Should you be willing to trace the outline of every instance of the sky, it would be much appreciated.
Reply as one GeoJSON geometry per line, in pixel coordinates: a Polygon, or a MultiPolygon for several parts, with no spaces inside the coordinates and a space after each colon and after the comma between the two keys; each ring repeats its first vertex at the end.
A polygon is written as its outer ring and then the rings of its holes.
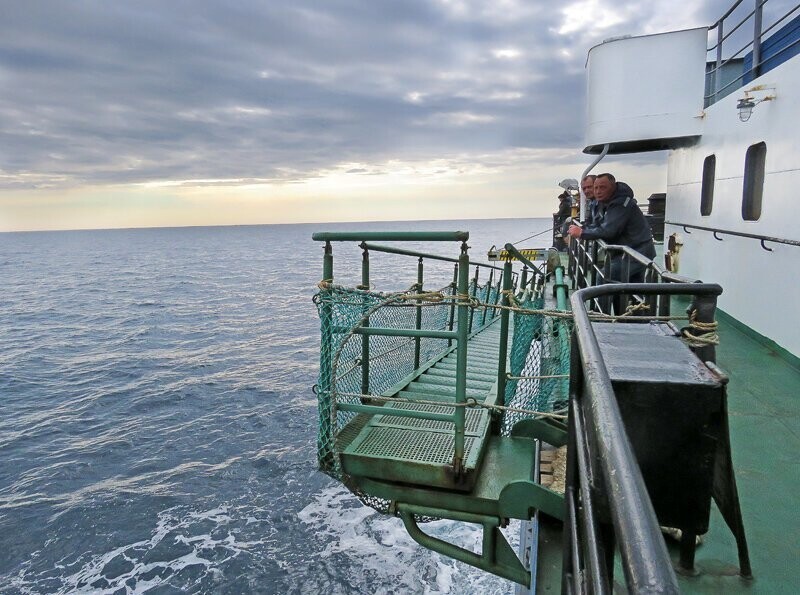
{"type": "MultiPolygon", "coordinates": [[[[0,0],[0,231],[202,225],[549,216],[557,207],[558,180],[578,176],[592,159],[582,153],[587,49],[611,36],[660,32],[712,24],[730,1],[579,0],[554,3],[541,0],[357,0],[31,1],[0,0]]],[[[631,184],[639,197],[666,190],[665,154],[608,158],[602,168],[631,184]]]]}

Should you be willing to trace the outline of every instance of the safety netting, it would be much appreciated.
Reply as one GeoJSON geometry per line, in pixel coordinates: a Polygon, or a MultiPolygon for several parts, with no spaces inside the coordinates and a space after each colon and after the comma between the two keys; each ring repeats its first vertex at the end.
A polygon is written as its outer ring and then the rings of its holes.
{"type": "MultiPolygon", "coordinates": [[[[501,300],[499,283],[480,285],[471,281],[468,301],[461,300],[451,285],[434,292],[420,292],[416,286],[405,292],[384,293],[323,283],[314,298],[321,320],[321,352],[319,380],[316,388],[319,414],[318,459],[322,471],[345,484],[366,504],[382,512],[388,512],[389,503],[364,493],[343,471],[339,456],[358,435],[371,417],[368,413],[341,410],[342,403],[380,405],[409,380],[413,372],[443,357],[456,343],[447,339],[410,337],[360,334],[361,328],[452,330],[458,327],[458,303],[468,303],[469,328],[473,333],[494,321],[501,310],[495,307],[501,300]]],[[[553,412],[566,397],[566,378],[540,378],[568,373],[570,324],[568,320],[550,317],[542,311],[543,299],[525,294],[513,314],[513,342],[510,348],[510,377],[506,386],[505,404],[515,411],[502,409],[494,412],[501,417],[503,433],[507,435],[517,420],[534,415],[530,411],[553,412]]]]}
{"type": "MultiPolygon", "coordinates": [[[[321,288],[314,298],[321,320],[321,354],[318,387],[319,415],[318,452],[321,470],[341,480],[343,476],[337,455],[360,428],[359,420],[366,421],[366,415],[339,410],[338,403],[366,403],[370,395],[380,397],[408,377],[414,370],[440,358],[452,345],[448,339],[376,335],[366,336],[358,333],[358,329],[369,326],[390,329],[452,330],[458,327],[457,297],[452,285],[433,292],[419,292],[413,286],[409,291],[385,293],[329,285],[321,288]]],[[[473,333],[491,322],[500,310],[479,304],[496,304],[499,299],[499,284],[469,284],[469,327],[473,333]]]]}
{"type": "Polygon", "coordinates": [[[566,410],[568,396],[570,357],[570,339],[573,326],[573,320],[567,313],[544,309],[544,296],[540,293],[524,292],[518,298],[513,317],[513,340],[509,352],[509,370],[505,393],[505,403],[509,410],[505,411],[502,419],[501,430],[503,435],[510,435],[512,427],[521,419],[534,416],[529,412],[556,413],[566,410]]]}

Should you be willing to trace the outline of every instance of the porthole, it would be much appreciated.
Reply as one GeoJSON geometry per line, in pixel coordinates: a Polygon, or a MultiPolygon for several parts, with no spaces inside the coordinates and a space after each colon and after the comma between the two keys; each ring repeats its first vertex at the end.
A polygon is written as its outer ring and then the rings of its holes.
{"type": "Polygon", "coordinates": [[[761,215],[765,168],[766,146],[765,141],[749,146],[746,153],[743,186],[742,209],[742,219],[749,221],[757,221],[761,215]]]}
{"type": "Polygon", "coordinates": [[[716,159],[715,155],[709,155],[704,159],[703,169],[701,191],[701,203],[700,210],[702,216],[709,216],[712,211],[714,192],[715,179],[716,159]]]}

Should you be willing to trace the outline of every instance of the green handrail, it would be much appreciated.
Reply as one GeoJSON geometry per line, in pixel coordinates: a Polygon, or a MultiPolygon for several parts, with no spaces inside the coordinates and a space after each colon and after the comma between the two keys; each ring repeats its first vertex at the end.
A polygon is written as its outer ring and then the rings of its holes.
{"type": "MultiPolygon", "coordinates": [[[[460,259],[456,258],[443,256],[390,246],[385,246],[363,242],[361,245],[362,248],[374,251],[415,257],[419,257],[448,262],[458,263],[460,259]]],[[[502,271],[502,267],[491,265],[470,260],[468,264],[502,271]]]]}
{"type": "Polygon", "coordinates": [[[399,241],[457,241],[464,242],[469,239],[469,232],[463,231],[385,231],[381,232],[359,231],[350,231],[346,232],[317,232],[312,234],[312,240],[317,241],[399,241]]]}

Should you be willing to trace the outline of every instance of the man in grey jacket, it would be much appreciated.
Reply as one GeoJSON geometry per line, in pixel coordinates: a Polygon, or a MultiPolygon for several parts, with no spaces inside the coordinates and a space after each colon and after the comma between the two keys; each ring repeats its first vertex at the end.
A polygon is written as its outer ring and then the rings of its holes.
{"type": "MultiPolygon", "coordinates": [[[[594,185],[594,197],[604,214],[601,218],[587,219],[588,225],[584,228],[572,224],[567,232],[572,238],[592,239],[603,239],[607,244],[628,246],[650,259],[655,258],[656,254],[650,227],[645,217],[634,198],[632,189],[623,182],[617,182],[613,175],[604,172],[596,177],[594,185]]],[[[631,258],[627,277],[623,278],[628,267],[623,265],[623,259],[621,253],[613,253],[610,265],[609,281],[640,283],[644,281],[646,266],[631,258]]]]}

